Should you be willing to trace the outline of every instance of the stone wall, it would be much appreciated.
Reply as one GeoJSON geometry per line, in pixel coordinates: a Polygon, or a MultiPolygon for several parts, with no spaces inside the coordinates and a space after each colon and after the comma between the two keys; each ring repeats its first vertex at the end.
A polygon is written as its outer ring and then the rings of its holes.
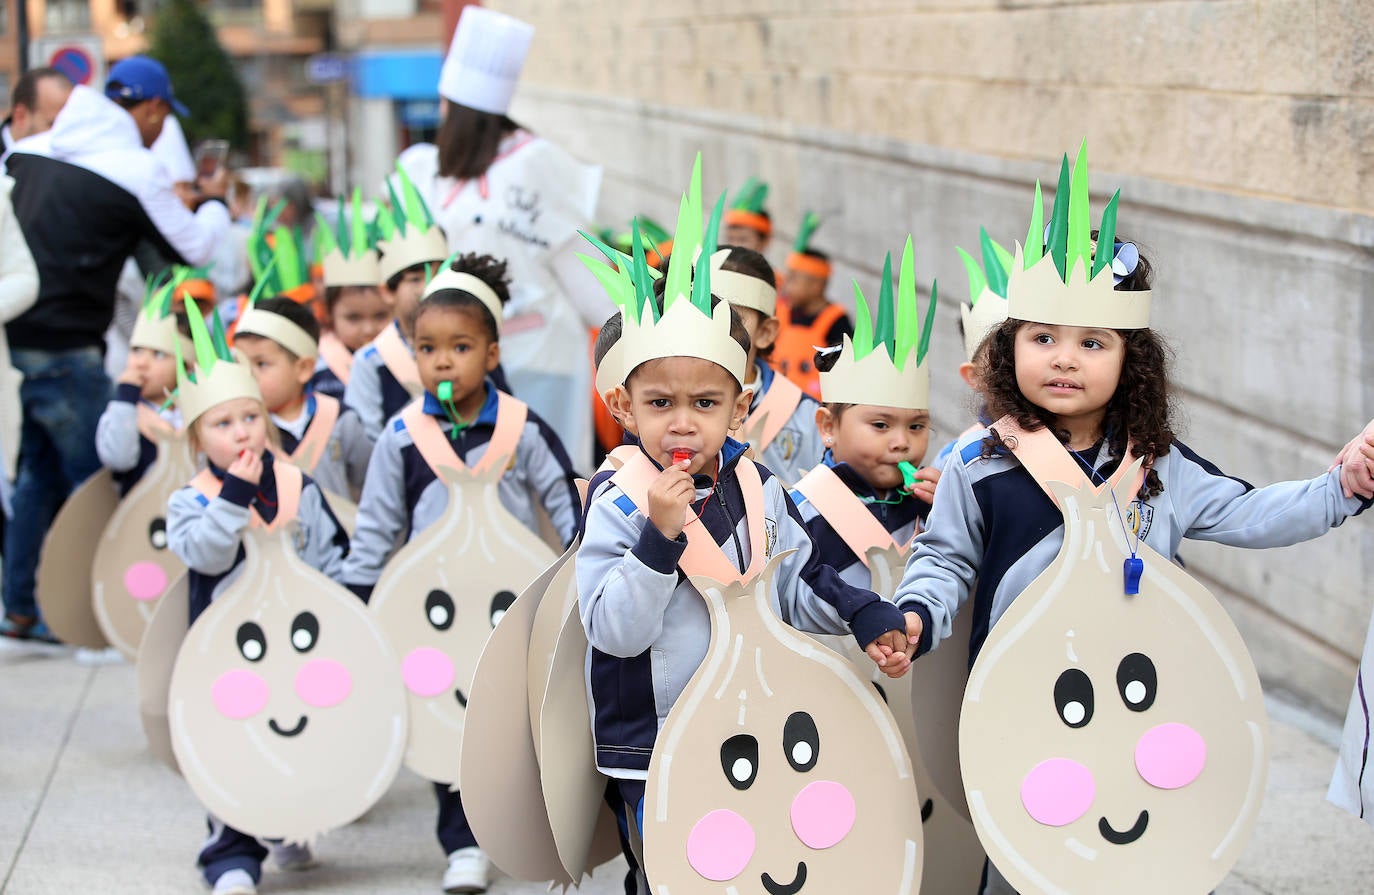
{"type": "MultiPolygon", "coordinates": [[[[540,28],[514,110],[516,117],[607,170],[600,217],[613,224],[642,212],[670,222],[695,151],[702,150],[710,195],[758,174],[774,186],[768,204],[778,226],[771,258],[780,261],[803,208],[814,208],[826,218],[815,242],[836,257],[832,297],[850,302],[852,276],[869,292],[884,254],[914,234],[920,277],[940,280],[933,407],[940,440],[966,426],[972,400],[954,372],[961,355],[955,303],[968,295],[955,245],[975,247],[980,224],[1005,243],[1023,238],[1036,178],[1053,187],[1059,155],[1089,137],[1095,216],[1115,188],[1122,189],[1121,231],[1138,241],[1157,267],[1154,322],[1178,352],[1175,378],[1185,441],[1229,473],[1259,484],[1317,474],[1374,411],[1374,163],[1374,18],[1364,3],[1203,2],[1119,3],[832,0],[545,2],[494,2],[540,28]]],[[[1313,543],[1257,553],[1188,540],[1181,551],[1191,570],[1218,593],[1245,635],[1267,685],[1291,690],[1326,712],[1343,713],[1374,598],[1374,531],[1363,517],[1313,543]]]]}

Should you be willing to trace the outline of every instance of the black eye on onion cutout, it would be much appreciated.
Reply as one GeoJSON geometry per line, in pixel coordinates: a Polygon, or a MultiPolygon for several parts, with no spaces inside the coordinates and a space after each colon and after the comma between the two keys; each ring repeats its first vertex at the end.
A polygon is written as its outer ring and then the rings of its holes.
{"type": "Polygon", "coordinates": [[[819,755],[819,734],[813,718],[807,712],[795,712],[789,716],[784,725],[783,742],[785,757],[794,770],[801,772],[808,772],[816,765],[819,755]]]}
{"type": "Polygon", "coordinates": [[[149,523],[148,536],[150,545],[156,550],[165,550],[167,546],[166,521],[164,517],[156,517],[149,523]]]}
{"type": "Polygon", "coordinates": [[[1058,714],[1065,724],[1072,728],[1080,728],[1086,726],[1091,720],[1094,709],[1094,695],[1091,680],[1082,670],[1071,668],[1061,673],[1054,686],[1054,698],[1058,714]]]}
{"type": "Polygon", "coordinates": [[[241,655],[250,662],[257,662],[262,660],[266,652],[266,641],[264,632],[260,626],[252,622],[245,622],[238,627],[236,634],[236,641],[241,655]]]}
{"type": "Polygon", "coordinates": [[[436,589],[430,591],[426,599],[425,606],[426,617],[431,625],[438,631],[447,631],[453,623],[455,614],[455,606],[452,598],[443,590],[436,589]]]}
{"type": "Polygon", "coordinates": [[[501,619],[516,599],[516,594],[508,590],[504,590],[496,593],[492,599],[490,609],[490,620],[494,629],[501,619]]]}
{"type": "Polygon", "coordinates": [[[291,643],[298,653],[304,653],[310,651],[318,641],[319,627],[318,619],[311,612],[302,612],[296,616],[291,625],[291,643]]]}
{"type": "Polygon", "coordinates": [[[741,791],[749,788],[756,778],[758,772],[759,748],[757,739],[751,735],[739,734],[728,739],[721,744],[720,754],[722,769],[727,779],[734,788],[741,791]]]}
{"type": "Polygon", "coordinates": [[[1152,706],[1157,694],[1157,672],[1152,660],[1140,653],[1133,653],[1124,657],[1119,665],[1116,676],[1118,689],[1127,708],[1135,712],[1144,712],[1152,706]]]}

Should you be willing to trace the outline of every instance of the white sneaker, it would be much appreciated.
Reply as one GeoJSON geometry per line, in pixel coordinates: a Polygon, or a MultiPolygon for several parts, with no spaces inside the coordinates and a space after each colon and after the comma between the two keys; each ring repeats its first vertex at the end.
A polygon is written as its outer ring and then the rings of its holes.
{"type": "Polygon", "coordinates": [[[446,893],[481,893],[486,891],[489,882],[490,862],[486,855],[476,846],[456,850],[448,856],[448,866],[443,878],[443,888],[446,893]]]}
{"type": "Polygon", "coordinates": [[[290,872],[307,870],[318,865],[309,846],[303,844],[271,843],[270,848],[271,855],[276,866],[280,870],[290,872]]]}
{"type": "Polygon", "coordinates": [[[257,890],[251,876],[247,871],[240,869],[232,869],[220,875],[216,881],[213,890],[213,895],[256,895],[257,890]]]}

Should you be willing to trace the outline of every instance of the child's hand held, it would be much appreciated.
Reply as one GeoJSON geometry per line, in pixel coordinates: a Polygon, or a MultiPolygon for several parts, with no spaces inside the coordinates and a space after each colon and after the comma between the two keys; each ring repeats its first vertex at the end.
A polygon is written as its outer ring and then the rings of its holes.
{"type": "Polygon", "coordinates": [[[243,450],[226,472],[242,480],[254,485],[260,484],[262,471],[262,458],[251,451],[243,450]]]}
{"type": "Polygon", "coordinates": [[[691,477],[680,464],[674,463],[663,470],[649,488],[647,493],[650,520],[667,539],[674,540],[682,532],[685,515],[695,493],[695,486],[691,477]]]}

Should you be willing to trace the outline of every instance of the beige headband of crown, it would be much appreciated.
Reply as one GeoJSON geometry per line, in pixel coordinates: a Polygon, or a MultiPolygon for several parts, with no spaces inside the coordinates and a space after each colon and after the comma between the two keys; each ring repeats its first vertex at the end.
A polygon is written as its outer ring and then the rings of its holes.
{"type": "Polygon", "coordinates": [[[313,358],[318,356],[318,343],[305,330],[282,315],[250,306],[244,312],[235,329],[236,336],[245,334],[257,336],[273,341],[299,358],[313,358]]]}
{"type": "Polygon", "coordinates": [[[422,301],[439,291],[451,289],[467,292],[480,300],[493,316],[499,336],[502,325],[502,304],[496,293],[486,282],[471,274],[454,271],[450,268],[445,268],[432,279],[423,294],[422,301]]]}
{"type": "Polygon", "coordinates": [[[775,286],[753,276],[734,271],[722,270],[721,266],[729,257],[730,249],[721,249],[711,257],[711,284],[713,293],[735,306],[752,309],[771,319],[776,313],[777,292],[775,286]]]}

